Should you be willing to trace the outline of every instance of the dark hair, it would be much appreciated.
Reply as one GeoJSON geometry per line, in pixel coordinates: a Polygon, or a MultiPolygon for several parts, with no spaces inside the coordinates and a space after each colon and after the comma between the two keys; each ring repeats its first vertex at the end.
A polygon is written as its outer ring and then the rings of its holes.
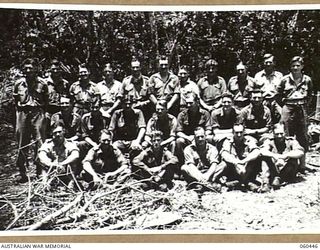
{"type": "Polygon", "coordinates": [[[194,129],[194,133],[201,130],[205,132],[205,129],[203,127],[199,126],[194,129]]]}
{"type": "Polygon", "coordinates": [[[304,61],[302,57],[300,56],[295,56],[291,59],[290,64],[291,64],[295,62],[300,62],[298,63],[304,64],[304,61]]]}
{"type": "Polygon", "coordinates": [[[179,67],[179,71],[182,70],[187,70],[185,71],[189,72],[189,67],[186,65],[182,65],[179,67]]]}
{"type": "Polygon", "coordinates": [[[218,62],[217,61],[213,59],[209,59],[205,64],[205,68],[207,69],[213,66],[216,67],[218,66],[218,62]]]}
{"type": "Polygon", "coordinates": [[[233,94],[227,91],[225,92],[221,95],[221,99],[227,97],[233,100],[233,96],[234,98],[233,94]]]}
{"type": "Polygon", "coordinates": [[[36,68],[40,67],[39,66],[39,62],[37,58],[28,58],[24,60],[22,64],[24,66],[28,64],[30,64],[34,66],[36,68]]]}

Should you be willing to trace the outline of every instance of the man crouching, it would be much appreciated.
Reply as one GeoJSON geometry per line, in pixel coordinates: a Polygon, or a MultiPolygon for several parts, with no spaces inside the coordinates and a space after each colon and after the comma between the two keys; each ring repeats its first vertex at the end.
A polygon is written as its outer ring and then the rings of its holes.
{"type": "Polygon", "coordinates": [[[220,191],[221,187],[219,184],[215,183],[221,175],[226,165],[217,164],[219,163],[218,156],[218,151],[215,146],[207,142],[205,131],[202,127],[197,127],[194,131],[194,141],[191,145],[187,146],[184,150],[185,164],[181,168],[181,170],[185,179],[188,183],[190,188],[190,185],[195,184],[194,186],[202,185],[210,190],[215,191],[220,191]]]}
{"type": "Polygon", "coordinates": [[[56,171],[56,175],[64,184],[70,186],[68,187],[74,186],[76,179],[75,179],[78,171],[77,166],[79,155],[79,150],[75,143],[74,143],[64,138],[65,130],[63,124],[57,124],[52,131],[52,139],[47,139],[44,143],[40,148],[38,152],[38,159],[42,169],[42,176],[44,184],[50,185],[49,175],[55,171],[56,171]]]}
{"type": "Polygon", "coordinates": [[[163,141],[163,133],[160,131],[151,131],[151,146],[142,151],[139,155],[134,158],[132,162],[132,173],[136,178],[141,180],[146,179],[145,185],[142,186],[146,188],[150,188],[160,189],[161,191],[165,191],[172,188],[173,186],[172,180],[174,175],[174,169],[176,169],[178,162],[178,158],[169,151],[167,147],[161,146],[163,141]]]}
{"type": "Polygon", "coordinates": [[[298,169],[299,164],[298,159],[304,156],[304,149],[294,137],[285,137],[285,130],[283,124],[275,124],[273,130],[273,138],[268,139],[265,141],[261,150],[261,155],[264,156],[264,162],[267,163],[268,167],[270,171],[270,178],[274,177],[272,184],[273,188],[278,188],[282,181],[293,181],[296,176],[298,169]]]}
{"type": "Polygon", "coordinates": [[[112,145],[112,133],[106,129],[102,129],[100,136],[100,142],[98,146],[91,148],[86,156],[82,162],[85,173],[85,179],[90,183],[88,188],[96,188],[100,185],[112,181],[118,181],[119,183],[125,180],[125,176],[129,175],[130,171],[127,160],[118,148],[112,145]],[[123,178],[118,177],[121,175],[123,178]]]}

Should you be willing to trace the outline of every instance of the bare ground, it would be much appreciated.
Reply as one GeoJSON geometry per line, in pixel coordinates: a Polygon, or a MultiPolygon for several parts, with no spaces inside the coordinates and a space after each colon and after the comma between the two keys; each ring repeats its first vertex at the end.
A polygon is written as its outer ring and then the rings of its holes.
{"type": "MultiPolygon", "coordinates": [[[[202,230],[229,232],[267,232],[274,233],[285,232],[290,233],[295,232],[320,233],[320,166],[320,155],[315,153],[308,153],[307,157],[308,167],[313,170],[298,178],[296,182],[282,187],[278,190],[273,190],[268,193],[255,193],[236,190],[228,192],[224,189],[222,193],[206,192],[200,195],[194,191],[186,189],[185,182],[176,180],[174,188],[167,193],[150,191],[146,192],[142,191],[131,181],[127,187],[112,186],[92,192],[86,192],[78,203],[68,210],[36,229],[65,230],[100,229],[104,230],[119,229],[135,229],[202,230]],[[98,199],[90,204],[90,200],[100,192],[108,195],[98,199]],[[85,204],[89,204],[86,211],[81,210],[85,204]],[[82,216],[73,216],[81,211],[82,216]]],[[[9,226],[8,230],[26,230],[39,221],[78,199],[79,194],[64,188],[48,193],[29,183],[23,184],[17,184],[15,180],[17,173],[14,164],[16,153],[16,144],[14,140],[13,130],[10,125],[1,126],[0,143],[0,229],[4,230],[9,226]],[[38,188],[38,198],[35,194],[32,199],[27,200],[29,188],[38,188]]],[[[35,169],[29,169],[31,180],[35,181],[35,169]]]]}

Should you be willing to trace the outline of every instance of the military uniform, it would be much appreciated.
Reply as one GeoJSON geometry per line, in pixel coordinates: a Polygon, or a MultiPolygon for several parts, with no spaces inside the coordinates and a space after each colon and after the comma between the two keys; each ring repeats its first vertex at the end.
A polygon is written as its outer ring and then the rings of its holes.
{"type": "Polygon", "coordinates": [[[111,145],[110,147],[110,151],[104,154],[100,147],[101,146],[95,147],[90,149],[88,153],[82,162],[82,163],[89,162],[96,173],[101,174],[115,171],[122,166],[127,165],[129,164],[119,149],[111,145]]]}
{"type": "Polygon", "coordinates": [[[216,104],[220,99],[222,94],[227,91],[227,88],[225,80],[222,77],[218,76],[215,79],[213,83],[209,83],[208,77],[206,76],[200,79],[199,79],[198,83],[197,83],[200,90],[200,96],[204,102],[208,105],[212,106],[216,104]]]}
{"type": "Polygon", "coordinates": [[[146,131],[146,135],[151,137],[153,135],[151,135],[153,131],[161,131],[163,134],[163,139],[165,140],[169,138],[170,137],[176,137],[177,120],[173,115],[169,114],[166,115],[168,115],[168,119],[166,124],[160,124],[158,120],[158,117],[156,113],[154,113],[152,117],[149,120],[147,124],[146,131]]]}
{"type": "Polygon", "coordinates": [[[45,80],[48,85],[49,100],[48,109],[48,113],[51,115],[60,111],[60,101],[61,97],[69,97],[69,90],[70,86],[68,81],[62,78],[58,81],[57,82],[52,79],[50,75],[49,77],[45,79],[45,80]]]}
{"type": "Polygon", "coordinates": [[[113,132],[113,139],[116,143],[117,147],[121,149],[122,150],[128,150],[130,146],[132,141],[136,139],[138,135],[141,128],[145,128],[146,126],[145,120],[142,111],[137,109],[133,109],[134,118],[133,116],[130,120],[131,121],[126,121],[124,115],[123,110],[121,109],[115,111],[111,118],[110,124],[108,129],[113,132]]]}
{"type": "MultiPolygon", "coordinates": [[[[257,129],[266,128],[270,129],[272,124],[271,123],[271,115],[270,111],[266,106],[262,105],[256,110],[254,110],[253,104],[249,104],[249,105],[242,109],[238,117],[238,122],[243,124],[245,128],[252,129],[257,129]]],[[[251,136],[253,136],[258,140],[262,139],[263,134],[258,134],[254,135],[251,136]]]]}
{"type": "MultiPolygon", "coordinates": [[[[74,150],[75,151],[79,152],[79,149],[76,144],[66,139],[64,141],[61,145],[55,145],[52,139],[47,139],[40,148],[38,152],[38,153],[43,152],[45,152],[46,156],[51,159],[52,162],[58,163],[62,162],[68,158],[71,154],[74,150]]],[[[77,172],[76,171],[77,167],[77,161],[74,161],[74,162],[70,164],[71,169],[64,169],[63,173],[60,174],[68,174],[71,173],[67,171],[77,172]]],[[[47,172],[50,168],[43,163],[41,163],[42,166],[47,172]]]]}
{"type": "Polygon", "coordinates": [[[172,181],[174,173],[174,169],[176,169],[178,162],[177,157],[172,154],[167,148],[163,148],[157,152],[150,147],[142,151],[139,155],[135,157],[132,163],[132,171],[133,175],[139,179],[143,179],[150,178],[151,174],[144,169],[152,168],[157,167],[164,166],[164,173],[162,173],[161,179],[157,182],[158,184],[165,183],[172,187],[172,181]]]}
{"type": "Polygon", "coordinates": [[[200,95],[199,88],[196,83],[188,79],[186,84],[183,87],[181,84],[180,89],[180,110],[184,109],[186,106],[186,100],[185,102],[186,97],[192,93],[193,93],[200,98],[200,95]]]}
{"type": "Polygon", "coordinates": [[[295,136],[300,144],[306,150],[308,149],[307,128],[307,99],[311,96],[312,90],[312,81],[310,77],[303,74],[301,82],[297,83],[296,84],[291,73],[285,76],[284,76],[280,84],[277,89],[279,95],[282,100],[283,104],[282,113],[282,117],[281,121],[284,123],[285,127],[286,134],[289,136],[295,136]]]}
{"type": "MultiPolygon", "coordinates": [[[[242,160],[246,158],[249,154],[255,150],[259,150],[256,139],[250,136],[245,136],[243,142],[239,144],[236,144],[233,138],[228,138],[224,140],[220,154],[222,156],[222,160],[226,163],[227,167],[226,169],[227,171],[226,176],[231,179],[233,178],[240,179],[241,170],[234,164],[230,162],[227,162],[224,155],[224,151],[225,152],[231,155],[237,159],[242,160]]],[[[261,168],[261,160],[258,158],[247,163],[245,167],[246,174],[244,179],[247,181],[249,179],[254,179],[261,168]]]]}
{"type": "MultiPolygon", "coordinates": [[[[287,160],[286,159],[285,165],[284,165],[280,167],[276,166],[276,160],[272,158],[266,157],[264,157],[264,159],[267,163],[271,171],[272,176],[273,175],[279,176],[283,180],[292,180],[296,175],[298,168],[298,159],[291,158],[287,160]]],[[[290,152],[294,150],[299,151],[304,154],[304,150],[303,148],[295,138],[291,137],[286,137],[284,142],[280,143],[275,143],[275,142],[274,138],[270,138],[266,140],[265,141],[262,147],[271,152],[279,154],[284,154],[290,152]]]]}
{"type": "Polygon", "coordinates": [[[96,86],[99,91],[100,97],[102,103],[106,101],[109,102],[115,103],[116,102],[116,98],[120,92],[121,90],[122,84],[120,81],[114,80],[113,81],[111,86],[107,86],[107,85],[104,79],[103,81],[99,82],[98,82],[96,86]]]}
{"type": "Polygon", "coordinates": [[[65,130],[65,136],[66,138],[70,138],[74,136],[81,136],[81,117],[79,114],[71,112],[68,116],[64,116],[62,112],[61,111],[52,115],[50,123],[50,127],[52,128],[59,124],[63,123],[65,130]]]}
{"type": "Polygon", "coordinates": [[[149,99],[150,93],[149,78],[146,76],[142,75],[138,78],[136,78],[131,75],[126,77],[125,77],[122,82],[122,86],[117,96],[121,98],[127,95],[131,96],[135,97],[134,98],[140,106],[137,108],[139,109],[143,112],[145,119],[149,119],[154,111],[154,105],[151,103],[149,99]]]}
{"type": "Polygon", "coordinates": [[[46,124],[45,113],[48,103],[48,87],[44,79],[37,77],[35,82],[31,84],[26,82],[26,78],[22,78],[17,81],[14,86],[13,95],[16,106],[16,133],[18,144],[18,149],[17,166],[19,169],[21,176],[25,178],[26,174],[26,166],[28,151],[29,147],[24,147],[31,142],[31,135],[36,141],[36,148],[39,148],[46,137],[46,124]]]}
{"type": "Polygon", "coordinates": [[[249,92],[256,87],[257,87],[257,85],[252,77],[248,76],[247,76],[246,80],[242,83],[239,82],[238,77],[239,76],[235,76],[231,77],[228,83],[228,88],[230,92],[234,95],[234,104],[236,108],[240,109],[246,106],[250,103],[249,96],[249,92]]]}
{"type": "MultiPolygon", "coordinates": [[[[180,93],[180,87],[179,78],[174,74],[170,72],[167,74],[169,74],[167,80],[165,81],[162,80],[160,73],[156,73],[151,76],[150,79],[150,94],[153,94],[157,100],[165,99],[168,103],[175,94],[179,95],[180,93]]],[[[174,115],[178,113],[179,111],[179,103],[178,101],[170,108],[169,112],[174,115]]]]}
{"type": "MultiPolygon", "coordinates": [[[[210,131],[212,130],[211,123],[210,114],[209,112],[205,110],[200,108],[199,110],[198,117],[194,119],[189,118],[188,112],[188,108],[180,112],[177,119],[177,128],[176,132],[182,132],[187,135],[189,136],[194,134],[194,131],[196,127],[203,127],[205,131],[210,131]]],[[[182,164],[184,160],[183,153],[184,148],[190,143],[186,139],[179,137],[176,141],[176,154],[178,158],[180,163],[182,164]]]]}
{"type": "Polygon", "coordinates": [[[89,81],[88,85],[84,88],[81,86],[79,80],[71,85],[69,92],[72,99],[73,105],[73,112],[78,114],[81,116],[84,114],[89,112],[92,105],[93,105],[99,101],[99,95],[100,97],[99,90],[94,82],[89,81]]]}
{"type": "Polygon", "coordinates": [[[277,87],[278,85],[279,87],[283,75],[282,73],[277,71],[273,71],[271,74],[267,75],[264,69],[256,73],[256,74],[254,78],[255,80],[261,88],[261,89],[263,92],[268,91],[275,91],[277,87]]]}

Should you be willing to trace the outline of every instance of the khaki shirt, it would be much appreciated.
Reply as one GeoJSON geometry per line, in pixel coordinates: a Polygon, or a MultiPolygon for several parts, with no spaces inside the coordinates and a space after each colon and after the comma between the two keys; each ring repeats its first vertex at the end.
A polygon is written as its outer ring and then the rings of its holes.
{"type": "Polygon", "coordinates": [[[212,164],[217,164],[219,163],[218,156],[218,151],[215,146],[212,145],[208,143],[206,145],[206,149],[203,151],[198,149],[196,145],[193,142],[191,145],[187,146],[184,150],[185,164],[192,164],[196,166],[199,170],[204,170],[209,169],[212,164]]]}
{"type": "Polygon", "coordinates": [[[64,143],[58,146],[54,144],[52,139],[47,139],[38,150],[38,153],[43,152],[47,153],[46,154],[52,161],[61,162],[65,160],[70,156],[73,151],[79,151],[79,149],[76,144],[72,142],[65,139],[64,143]]]}
{"type": "Polygon", "coordinates": [[[214,105],[219,99],[224,92],[226,92],[227,88],[225,80],[222,77],[218,76],[215,81],[211,85],[209,82],[207,76],[203,77],[204,78],[199,79],[198,83],[197,83],[200,90],[200,95],[204,102],[209,105],[214,105]]]}

